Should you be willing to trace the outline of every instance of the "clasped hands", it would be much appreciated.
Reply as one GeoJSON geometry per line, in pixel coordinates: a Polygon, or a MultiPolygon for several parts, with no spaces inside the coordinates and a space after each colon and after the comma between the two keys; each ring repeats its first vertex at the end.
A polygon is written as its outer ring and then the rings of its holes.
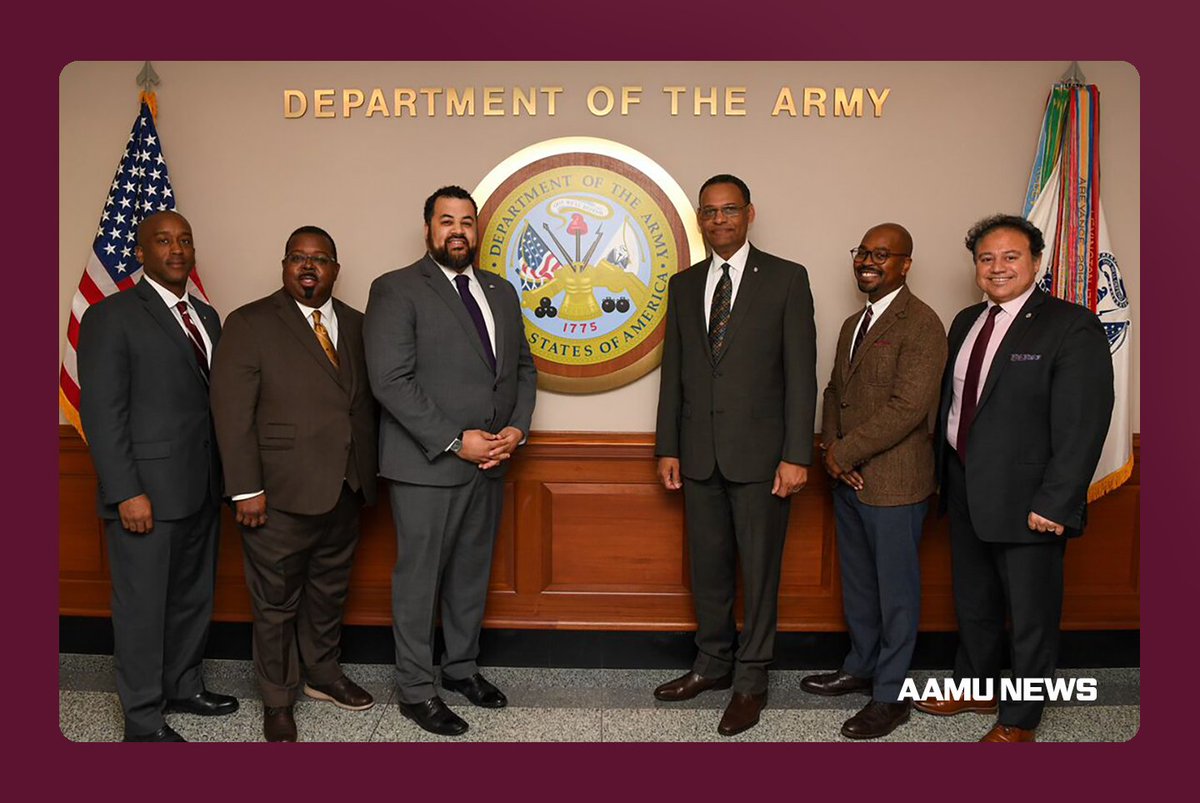
{"type": "Polygon", "coordinates": [[[459,458],[476,464],[480,470],[488,470],[498,465],[503,461],[509,459],[525,435],[516,427],[508,426],[496,433],[490,433],[484,430],[476,429],[464,431],[462,437],[462,448],[456,453],[459,458]]]}
{"type": "MultiPolygon", "coordinates": [[[[781,498],[785,498],[798,492],[807,484],[807,466],[781,461],[777,467],[771,493],[781,498]]],[[[675,457],[660,457],[658,464],[658,476],[662,485],[668,490],[678,490],[682,485],[679,459],[675,457]]]]}
{"type": "Polygon", "coordinates": [[[834,454],[836,443],[828,444],[821,443],[820,447],[823,453],[823,463],[828,474],[836,481],[840,481],[857,491],[861,491],[865,485],[860,473],[855,468],[845,469],[837,462],[834,454]]]}

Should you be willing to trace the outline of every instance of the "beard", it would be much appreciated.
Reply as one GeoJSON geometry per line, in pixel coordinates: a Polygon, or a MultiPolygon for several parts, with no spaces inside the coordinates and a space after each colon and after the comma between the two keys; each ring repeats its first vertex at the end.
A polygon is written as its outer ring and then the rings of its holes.
{"type": "Polygon", "coordinates": [[[431,240],[427,238],[427,247],[432,257],[440,264],[457,272],[461,272],[472,264],[475,256],[475,250],[468,244],[465,252],[461,252],[451,255],[444,242],[441,247],[435,247],[431,240]]]}

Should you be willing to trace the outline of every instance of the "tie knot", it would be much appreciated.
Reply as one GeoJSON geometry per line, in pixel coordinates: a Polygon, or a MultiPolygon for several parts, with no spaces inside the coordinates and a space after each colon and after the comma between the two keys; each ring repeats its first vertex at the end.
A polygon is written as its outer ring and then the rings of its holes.
{"type": "Polygon", "coordinates": [[[469,277],[460,273],[454,277],[454,281],[458,288],[461,290],[467,289],[469,285],[469,277]]]}
{"type": "Polygon", "coordinates": [[[721,265],[721,271],[727,276],[731,267],[729,263],[726,262],[721,265]]]}
{"type": "Polygon", "coordinates": [[[990,317],[994,318],[1002,311],[1002,307],[998,304],[995,304],[990,308],[989,313],[990,317]]]}
{"type": "Polygon", "coordinates": [[[184,301],[178,301],[175,306],[181,314],[186,314],[188,310],[188,304],[184,301]]]}
{"type": "Polygon", "coordinates": [[[315,325],[321,325],[321,314],[319,310],[313,310],[311,314],[315,325]]]}

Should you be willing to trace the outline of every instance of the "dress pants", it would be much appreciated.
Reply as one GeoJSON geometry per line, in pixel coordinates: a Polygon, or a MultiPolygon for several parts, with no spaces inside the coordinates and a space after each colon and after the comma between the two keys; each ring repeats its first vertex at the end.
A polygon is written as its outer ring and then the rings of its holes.
{"type": "Polygon", "coordinates": [[[392,603],[399,698],[406,703],[420,703],[435,696],[433,644],[437,618],[440,611],[445,647],[442,675],[457,681],[478,673],[479,636],[487,597],[493,549],[503,504],[503,479],[477,471],[466,485],[444,487],[392,482],[389,490],[397,538],[397,558],[392,577],[392,603]]]}
{"type": "Polygon", "coordinates": [[[771,494],[773,482],[737,483],[727,481],[716,468],[713,475],[702,481],[684,478],[683,483],[693,596],[698,626],[696,636],[697,655],[692,670],[703,677],[714,678],[734,670],[733,691],[745,694],[760,694],[767,690],[767,667],[773,658],[782,554],[787,531],[790,498],[782,499],[771,494]],[[741,559],[744,606],[744,625],[735,656],[733,646],[737,635],[734,605],[736,590],[736,565],[741,559]]]}
{"type": "Polygon", "coordinates": [[[118,693],[124,713],[127,734],[149,734],[164,726],[163,707],[166,700],[191,697],[204,689],[201,665],[211,619],[219,534],[219,505],[214,501],[187,518],[169,521],[155,520],[150,533],[137,534],[127,531],[118,519],[105,521],[112,586],[112,618],[114,634],[114,660],[118,693]]]}
{"type": "Polygon", "coordinates": [[[343,611],[349,585],[354,554],[359,538],[359,516],[362,505],[361,495],[344,484],[338,502],[329,512],[318,515],[300,515],[272,508],[268,494],[268,521],[259,528],[242,528],[245,573],[253,610],[253,660],[263,702],[266,707],[286,707],[294,702],[300,685],[301,665],[309,682],[324,685],[336,681],[342,674],[338,660],[343,611]]]}
{"type": "MultiPolygon", "coordinates": [[[[1013,678],[1052,678],[1056,669],[1063,593],[1063,563],[1066,539],[1033,543],[991,543],[980,541],[973,528],[967,504],[964,468],[955,455],[947,455],[946,490],[950,517],[953,587],[959,630],[959,642],[954,671],[955,680],[966,678],[992,679],[997,696],[1001,695],[1000,676],[1005,656],[1005,614],[1011,619],[1011,662],[1013,678]]],[[[1019,702],[1000,699],[998,724],[1033,730],[1040,723],[1045,703],[1040,701],[1019,702]]]]}
{"type": "Polygon", "coordinates": [[[841,670],[858,678],[873,678],[873,700],[897,703],[910,664],[918,631],[921,590],[920,582],[919,545],[928,502],[895,506],[874,506],[863,503],[853,489],[839,481],[833,489],[838,551],[844,610],[851,641],[851,649],[841,670]]]}

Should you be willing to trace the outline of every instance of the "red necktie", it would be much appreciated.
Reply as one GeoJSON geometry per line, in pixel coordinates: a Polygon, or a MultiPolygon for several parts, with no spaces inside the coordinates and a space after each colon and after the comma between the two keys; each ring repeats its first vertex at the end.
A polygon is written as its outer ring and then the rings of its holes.
{"type": "Polygon", "coordinates": [[[180,301],[176,305],[189,336],[189,340],[202,373],[207,381],[209,374],[209,368],[207,360],[207,354],[203,339],[199,331],[191,319],[186,302],[180,301]]]}
{"type": "Polygon", "coordinates": [[[967,444],[969,432],[975,416],[979,392],[979,381],[985,354],[994,330],[995,318],[1002,308],[998,305],[992,305],[987,318],[976,339],[970,356],[962,394],[956,450],[964,466],[967,458],[967,444]]]}

